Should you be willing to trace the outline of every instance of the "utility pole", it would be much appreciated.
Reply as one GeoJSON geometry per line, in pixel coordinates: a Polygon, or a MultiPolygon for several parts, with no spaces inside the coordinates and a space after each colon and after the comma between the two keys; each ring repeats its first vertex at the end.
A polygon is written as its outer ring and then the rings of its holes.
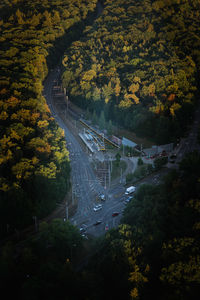
{"type": "Polygon", "coordinates": [[[67,110],[65,108],[65,118],[67,121],[67,110]]]}
{"type": "Polygon", "coordinates": [[[111,174],[112,172],[112,156],[110,156],[111,166],[111,174]]]}
{"type": "Polygon", "coordinates": [[[74,205],[74,191],[72,186],[72,205],[74,205]]]}
{"type": "Polygon", "coordinates": [[[109,163],[108,168],[109,175],[108,173],[109,179],[109,187],[110,189],[111,179],[111,167],[109,163]]]}
{"type": "Polygon", "coordinates": [[[68,95],[66,95],[66,88],[65,87],[63,88],[64,92],[64,96],[66,101],[67,107],[67,112],[68,110],[68,95]]]}
{"type": "Polygon", "coordinates": [[[68,220],[68,206],[66,201],[66,220],[68,220]]]}
{"type": "Polygon", "coordinates": [[[68,95],[66,96],[67,106],[67,112],[68,110],[68,95]]]}
{"type": "Polygon", "coordinates": [[[122,167],[120,170],[120,183],[122,183],[122,167]]]}

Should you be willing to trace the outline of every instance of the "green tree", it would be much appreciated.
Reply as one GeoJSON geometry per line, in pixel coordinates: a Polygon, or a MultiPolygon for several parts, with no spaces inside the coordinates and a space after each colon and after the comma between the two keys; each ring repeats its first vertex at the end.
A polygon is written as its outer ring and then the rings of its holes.
{"type": "Polygon", "coordinates": [[[144,164],[144,163],[141,157],[139,157],[137,162],[138,166],[140,166],[144,164]]]}
{"type": "Polygon", "coordinates": [[[40,227],[39,238],[39,243],[45,247],[49,245],[53,248],[57,256],[63,261],[67,260],[65,259],[73,260],[77,257],[78,251],[81,249],[82,245],[82,239],[79,230],[76,226],[73,226],[70,222],[62,220],[63,219],[54,219],[48,226],[42,223],[42,226],[40,227]]]}
{"type": "Polygon", "coordinates": [[[167,157],[158,157],[160,158],[156,158],[154,161],[154,166],[156,170],[158,170],[167,163],[168,159],[167,157]]]}

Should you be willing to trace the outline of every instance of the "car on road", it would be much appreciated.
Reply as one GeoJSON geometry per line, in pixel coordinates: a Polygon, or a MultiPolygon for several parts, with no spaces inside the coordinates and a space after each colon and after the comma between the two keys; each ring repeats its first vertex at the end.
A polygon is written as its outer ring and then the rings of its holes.
{"type": "Polygon", "coordinates": [[[80,233],[84,233],[86,231],[87,227],[87,225],[83,224],[82,224],[79,230],[80,230],[80,233]]]}
{"type": "Polygon", "coordinates": [[[131,186],[127,188],[125,192],[125,195],[131,194],[131,193],[135,192],[136,188],[135,186],[131,186]]]}
{"type": "Polygon", "coordinates": [[[105,201],[106,199],[106,198],[104,194],[100,194],[99,197],[99,198],[101,201],[105,201]]]}
{"type": "Polygon", "coordinates": [[[109,229],[109,227],[107,223],[105,226],[105,231],[108,231],[109,229]]]}
{"type": "Polygon", "coordinates": [[[126,199],[125,200],[124,202],[126,203],[126,204],[130,202],[133,198],[134,197],[130,196],[126,199]]]}
{"type": "Polygon", "coordinates": [[[112,215],[112,217],[118,216],[119,214],[119,212],[113,212],[112,215]]]}
{"type": "Polygon", "coordinates": [[[96,226],[102,223],[102,222],[103,221],[99,220],[97,221],[92,225],[96,226]]]}
{"type": "Polygon", "coordinates": [[[86,234],[81,234],[81,235],[83,238],[88,240],[88,238],[86,234]]]}
{"type": "Polygon", "coordinates": [[[93,209],[95,212],[101,210],[102,208],[102,204],[98,204],[96,205],[95,205],[93,209]]]}
{"type": "Polygon", "coordinates": [[[169,162],[171,163],[175,163],[175,160],[177,156],[176,154],[172,154],[169,158],[169,162]]]}

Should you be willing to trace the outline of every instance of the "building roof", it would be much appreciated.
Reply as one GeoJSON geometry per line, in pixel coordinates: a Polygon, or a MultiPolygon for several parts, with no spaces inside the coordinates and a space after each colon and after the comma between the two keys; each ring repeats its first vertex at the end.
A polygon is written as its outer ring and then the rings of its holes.
{"type": "Polygon", "coordinates": [[[157,146],[155,145],[156,146],[152,146],[152,148],[143,149],[143,152],[147,155],[149,156],[158,155],[164,151],[166,151],[168,153],[172,151],[173,149],[173,143],[169,144],[157,146]]]}
{"type": "Polygon", "coordinates": [[[133,148],[137,146],[137,144],[130,140],[124,137],[122,139],[122,145],[132,147],[133,148]]]}

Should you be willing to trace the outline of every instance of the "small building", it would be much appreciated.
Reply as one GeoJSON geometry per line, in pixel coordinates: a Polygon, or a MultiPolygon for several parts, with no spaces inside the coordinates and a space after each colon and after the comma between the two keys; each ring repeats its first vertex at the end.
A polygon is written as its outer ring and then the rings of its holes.
{"type": "Polygon", "coordinates": [[[153,158],[157,156],[158,154],[158,149],[156,148],[151,147],[153,148],[142,149],[144,150],[141,152],[145,153],[143,154],[149,158],[153,158]]]}
{"type": "Polygon", "coordinates": [[[152,146],[152,148],[143,149],[143,153],[148,157],[151,158],[155,158],[155,157],[160,155],[161,156],[163,155],[164,156],[169,154],[173,149],[173,143],[171,143],[169,144],[157,146],[156,145],[152,146]]]}
{"type": "Polygon", "coordinates": [[[133,148],[134,148],[138,145],[136,143],[124,137],[122,139],[122,144],[123,146],[127,146],[133,148]]]}

